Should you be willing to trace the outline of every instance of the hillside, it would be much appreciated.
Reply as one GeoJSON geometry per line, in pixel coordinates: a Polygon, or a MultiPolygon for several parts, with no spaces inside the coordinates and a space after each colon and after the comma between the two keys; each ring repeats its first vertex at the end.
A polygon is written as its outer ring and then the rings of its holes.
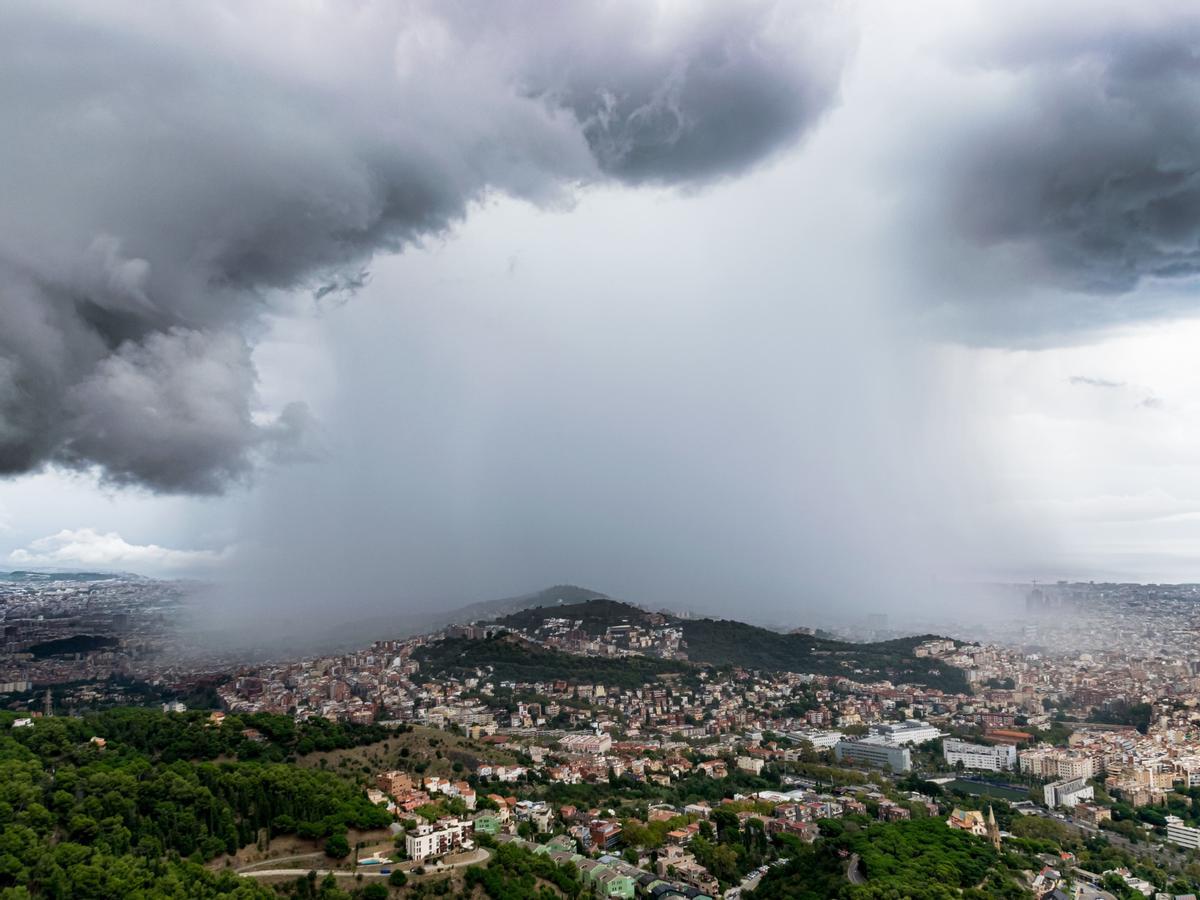
{"type": "Polygon", "coordinates": [[[211,871],[200,865],[258,844],[268,832],[272,840],[319,854],[328,838],[372,832],[384,836],[393,816],[370,802],[352,777],[282,761],[307,750],[376,744],[394,733],[382,727],[309,722],[299,724],[284,716],[229,716],[222,727],[211,727],[203,714],[165,715],[156,710],[125,709],[79,717],[41,718],[29,726],[15,727],[16,714],[0,710],[0,875],[0,896],[16,898],[278,898],[276,891],[225,870],[211,871]],[[243,726],[258,728],[262,741],[246,740],[243,726]],[[103,750],[90,740],[95,737],[105,738],[103,750]]]}
{"type": "Polygon", "coordinates": [[[672,624],[682,629],[691,662],[771,670],[892,680],[896,683],[909,682],[955,692],[967,689],[961,670],[913,655],[914,647],[934,636],[924,635],[871,643],[846,642],[802,634],[787,634],[733,620],[687,619],[650,612],[630,604],[602,597],[580,603],[529,608],[497,619],[496,623],[521,631],[535,631],[548,616],[579,621],[581,630],[593,635],[603,634],[609,626],[623,624],[672,624]]]}
{"type": "Polygon", "coordinates": [[[543,681],[564,680],[570,683],[593,683],[632,688],[656,681],[664,674],[685,672],[691,668],[688,663],[641,657],[611,658],[589,657],[570,654],[537,645],[511,633],[482,640],[459,638],[445,639],[420,649],[415,656],[421,664],[421,676],[448,675],[464,676],[491,667],[498,679],[517,681],[543,681]]]}
{"type": "Polygon", "coordinates": [[[713,664],[810,673],[819,675],[885,678],[896,683],[910,682],[956,692],[966,690],[966,682],[960,670],[929,659],[914,657],[913,649],[933,636],[924,635],[871,643],[858,643],[824,639],[802,634],[785,634],[731,620],[681,620],[689,659],[713,664]]]}
{"type": "Polygon", "coordinates": [[[598,595],[580,602],[563,604],[547,604],[527,608],[496,619],[496,623],[510,628],[530,631],[536,629],[548,617],[557,617],[581,622],[580,629],[591,635],[602,635],[609,626],[625,624],[649,624],[653,619],[662,620],[664,616],[652,614],[628,603],[598,595]]]}
{"type": "Polygon", "coordinates": [[[782,867],[773,867],[748,897],[757,900],[823,900],[841,898],[921,897],[930,900],[966,896],[982,898],[1028,896],[1019,884],[1021,877],[1020,869],[978,837],[948,827],[938,818],[925,818],[891,824],[875,823],[852,830],[838,823],[839,835],[798,849],[796,855],[782,867]],[[859,882],[847,879],[847,856],[858,861],[859,882]]]}

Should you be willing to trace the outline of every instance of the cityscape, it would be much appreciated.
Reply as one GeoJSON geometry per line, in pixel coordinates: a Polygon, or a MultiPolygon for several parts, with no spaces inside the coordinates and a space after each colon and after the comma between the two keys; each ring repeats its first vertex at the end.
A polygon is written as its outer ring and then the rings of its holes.
{"type": "MultiPolygon", "coordinates": [[[[281,722],[363,731],[365,742],[352,756],[317,739],[290,752],[317,755],[359,790],[386,830],[353,829],[355,852],[328,853],[338,834],[285,837],[287,825],[269,824],[254,853],[216,854],[206,866],[261,884],[285,884],[297,876],[275,858],[300,859],[318,872],[469,890],[471,874],[503,848],[511,867],[532,856],[569,874],[570,889],[607,897],[727,898],[798,895],[791,847],[835,845],[853,834],[880,841],[879,829],[913,822],[967,835],[992,851],[984,879],[997,896],[1188,897],[1200,877],[1200,810],[1200,666],[1192,586],[1083,584],[1025,585],[1020,604],[1025,622],[1007,625],[987,640],[960,633],[854,642],[799,626],[781,638],[797,660],[791,667],[762,667],[737,644],[706,646],[709,620],[643,608],[567,585],[528,595],[529,607],[488,619],[456,622],[434,632],[386,638],[354,651],[226,666],[200,657],[182,663],[175,634],[190,596],[188,585],[122,576],[11,573],[3,583],[4,655],[0,658],[6,727],[18,745],[64,717],[81,723],[91,747],[117,753],[124,725],[104,734],[108,714],[133,705],[157,711],[182,728],[229,733],[231,753],[250,760],[274,747],[281,722]],[[889,665],[911,676],[878,677],[871,651],[887,645],[889,665]]],[[[851,885],[871,882],[862,847],[825,873],[851,885]]]]}

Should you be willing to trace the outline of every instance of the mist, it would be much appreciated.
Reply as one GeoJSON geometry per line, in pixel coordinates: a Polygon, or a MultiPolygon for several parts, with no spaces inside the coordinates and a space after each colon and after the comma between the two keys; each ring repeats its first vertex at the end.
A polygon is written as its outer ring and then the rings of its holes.
{"type": "MultiPolygon", "coordinates": [[[[853,242],[821,234],[820,221],[845,201],[845,194],[821,188],[812,169],[787,164],[704,195],[589,193],[567,217],[508,202],[480,210],[444,245],[381,263],[360,300],[321,317],[325,351],[307,364],[338,375],[316,412],[327,441],[327,460],[271,472],[245,517],[234,608],[278,611],[316,621],[447,607],[563,583],[581,584],[643,605],[795,625],[888,609],[926,615],[972,591],[949,581],[1032,538],[998,509],[991,461],[954,422],[966,405],[941,385],[937,346],[909,328],[874,273],[854,263],[877,236],[867,215],[853,242]]],[[[276,361],[290,372],[306,363],[276,361]]]]}

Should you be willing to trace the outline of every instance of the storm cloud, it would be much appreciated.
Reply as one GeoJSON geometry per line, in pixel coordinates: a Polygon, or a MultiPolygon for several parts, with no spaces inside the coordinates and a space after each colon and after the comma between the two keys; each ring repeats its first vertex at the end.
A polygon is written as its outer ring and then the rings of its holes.
{"type": "Polygon", "coordinates": [[[631,2],[599,5],[363,3],[297,8],[292,4],[80,4],[10,3],[0,33],[0,114],[11,126],[0,150],[0,474],[19,474],[50,464],[97,471],[106,481],[172,492],[216,493],[250,473],[257,459],[301,456],[307,412],[298,404],[270,413],[260,408],[251,351],[267,314],[286,292],[306,291],[320,300],[351,294],[367,282],[370,258],[447,232],[477,203],[498,192],[548,206],[569,205],[578,186],[609,180],[634,184],[701,185],[743,172],[794,143],[837,101],[839,78],[852,41],[824,7],[765,3],[681,7],[631,2]]]}
{"type": "MultiPolygon", "coordinates": [[[[934,173],[920,184],[927,203],[936,208],[936,234],[951,245],[962,269],[979,265],[978,250],[990,256],[982,280],[994,277],[997,265],[1007,269],[1004,291],[1018,285],[1101,298],[1081,315],[1072,309],[1075,328],[1140,314],[1102,299],[1195,278],[1200,272],[1200,13],[1189,4],[1155,3],[1135,6],[1087,3],[1054,6],[1018,4],[1011,10],[992,6],[971,33],[957,32],[942,45],[948,69],[971,85],[971,104],[951,116],[943,115],[930,130],[922,163],[934,173]]],[[[934,268],[947,265],[946,255],[935,254],[934,268]]],[[[1147,302],[1144,315],[1159,311],[1147,302]]],[[[990,303],[995,292],[981,292],[990,303]]]]}

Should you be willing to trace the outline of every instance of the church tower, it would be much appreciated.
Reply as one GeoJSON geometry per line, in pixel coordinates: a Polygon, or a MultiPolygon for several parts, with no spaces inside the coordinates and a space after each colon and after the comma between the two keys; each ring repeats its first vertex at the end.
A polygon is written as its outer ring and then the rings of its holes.
{"type": "Polygon", "coordinates": [[[987,827],[988,837],[997,851],[1001,851],[1001,841],[999,829],[994,816],[993,808],[990,804],[988,808],[987,827]]]}

